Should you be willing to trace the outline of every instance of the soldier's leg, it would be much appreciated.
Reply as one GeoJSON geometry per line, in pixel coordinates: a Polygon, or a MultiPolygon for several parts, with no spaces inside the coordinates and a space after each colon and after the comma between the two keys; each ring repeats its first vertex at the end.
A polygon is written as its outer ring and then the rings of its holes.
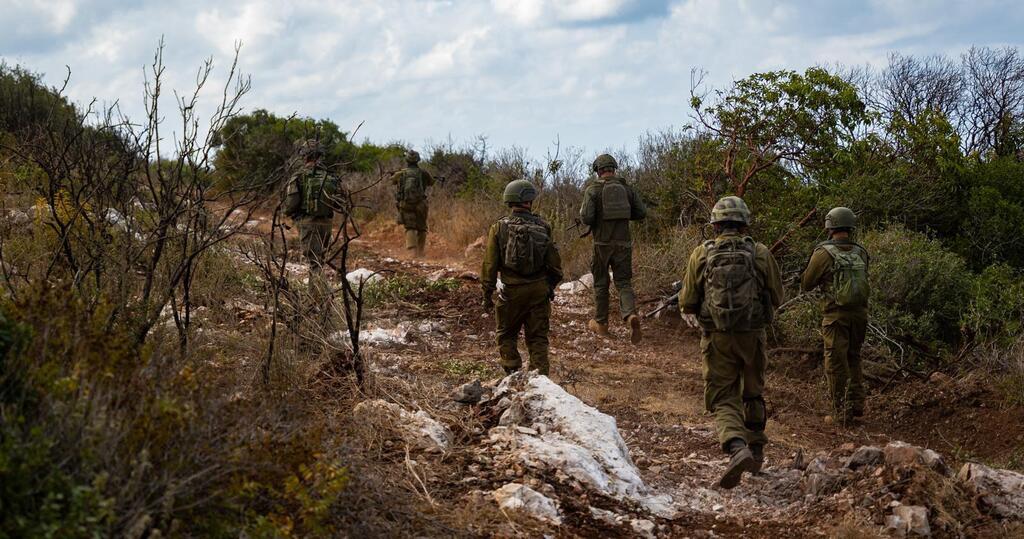
{"type": "Polygon", "coordinates": [[[849,329],[847,325],[839,320],[828,322],[822,329],[824,345],[824,367],[835,421],[840,422],[844,421],[848,412],[847,406],[849,374],[848,352],[849,346],[849,329]]]}
{"type": "Polygon", "coordinates": [[[502,292],[498,294],[495,304],[496,332],[496,341],[498,346],[501,366],[508,372],[521,368],[522,360],[517,347],[518,336],[525,320],[525,313],[516,287],[506,286],[502,292]]]}
{"type": "Polygon", "coordinates": [[[530,306],[525,318],[524,329],[526,345],[529,352],[529,370],[537,370],[540,374],[549,375],[549,325],[551,306],[548,297],[548,287],[545,280],[538,283],[530,285],[530,306]]]}
{"type": "Polygon", "coordinates": [[[858,417],[863,415],[864,411],[866,395],[862,368],[861,353],[866,335],[867,325],[867,316],[850,321],[848,356],[849,374],[849,405],[852,415],[858,417]]]}
{"type": "Polygon", "coordinates": [[[413,252],[417,249],[419,233],[415,228],[406,228],[405,233],[405,246],[408,251],[413,252]]]}
{"type": "Polygon", "coordinates": [[[766,351],[767,347],[765,331],[742,334],[742,342],[737,343],[742,347],[744,354],[742,399],[744,404],[744,425],[746,429],[746,441],[752,448],[756,446],[762,448],[768,441],[765,431],[767,419],[765,403],[763,396],[767,363],[766,351]]]}
{"type": "Polygon", "coordinates": [[[594,245],[593,257],[592,261],[591,270],[594,280],[594,284],[595,314],[594,318],[598,323],[606,326],[608,322],[609,298],[609,276],[608,272],[609,262],[608,252],[610,247],[602,245],[594,245]]]}
{"type": "Polygon", "coordinates": [[[428,204],[424,201],[417,206],[417,225],[416,254],[421,257],[424,254],[426,242],[428,214],[428,204]]]}
{"type": "Polygon", "coordinates": [[[620,310],[620,314],[623,320],[627,319],[631,314],[635,314],[635,299],[634,292],[631,281],[632,279],[632,246],[616,246],[610,259],[610,263],[614,278],[614,282],[619,298],[620,310]]]}
{"type": "Polygon", "coordinates": [[[729,335],[710,331],[702,337],[701,344],[703,363],[704,396],[706,409],[714,415],[719,442],[723,450],[728,452],[728,442],[735,438],[746,441],[746,429],[744,425],[744,412],[741,397],[741,384],[740,373],[742,360],[734,356],[729,335]]]}

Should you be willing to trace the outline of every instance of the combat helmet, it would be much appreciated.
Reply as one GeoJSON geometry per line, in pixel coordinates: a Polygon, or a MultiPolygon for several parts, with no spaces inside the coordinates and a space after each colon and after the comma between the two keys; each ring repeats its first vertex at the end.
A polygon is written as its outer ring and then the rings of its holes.
{"type": "Polygon", "coordinates": [[[711,212],[711,224],[726,222],[737,222],[745,225],[749,225],[750,219],[750,212],[746,204],[740,197],[734,196],[728,196],[720,199],[714,206],[711,212]]]}
{"type": "Polygon", "coordinates": [[[538,193],[533,184],[527,180],[520,179],[509,182],[504,189],[503,197],[503,202],[507,204],[515,204],[533,201],[537,198],[538,193]]]}
{"type": "Polygon", "coordinates": [[[855,214],[851,209],[844,207],[835,207],[826,214],[825,224],[825,228],[829,230],[842,229],[855,229],[857,219],[855,214]]]}
{"type": "Polygon", "coordinates": [[[317,139],[300,139],[295,141],[295,150],[297,155],[302,158],[313,157],[323,157],[324,151],[322,144],[317,139]]]}
{"type": "Polygon", "coordinates": [[[600,154],[594,161],[592,165],[592,170],[598,173],[605,169],[617,169],[617,163],[613,156],[606,154],[600,154]]]}
{"type": "Polygon", "coordinates": [[[411,165],[416,164],[420,161],[420,157],[419,153],[414,150],[410,150],[405,157],[406,163],[411,165]]]}

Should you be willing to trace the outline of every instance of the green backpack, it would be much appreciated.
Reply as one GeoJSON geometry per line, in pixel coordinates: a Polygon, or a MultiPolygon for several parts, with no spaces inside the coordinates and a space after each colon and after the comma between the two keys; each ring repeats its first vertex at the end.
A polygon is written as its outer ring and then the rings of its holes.
{"type": "Polygon", "coordinates": [[[316,218],[331,218],[334,212],[332,201],[338,192],[338,182],[336,178],[323,170],[317,170],[303,177],[300,184],[302,205],[301,210],[305,216],[316,218]]]}
{"type": "Polygon", "coordinates": [[[601,218],[606,221],[615,220],[628,220],[631,216],[631,208],[627,188],[619,180],[604,180],[601,192],[601,218]]]}
{"type": "Polygon", "coordinates": [[[705,242],[706,254],[704,298],[702,309],[702,318],[710,321],[716,331],[750,331],[763,328],[767,323],[763,301],[763,287],[755,265],[756,245],[750,237],[734,238],[705,242]]]}
{"type": "Polygon", "coordinates": [[[536,221],[513,216],[502,219],[503,236],[505,240],[502,261],[502,267],[514,272],[519,275],[528,277],[537,275],[546,269],[546,256],[551,240],[548,230],[543,224],[536,221]]]}
{"type": "Polygon", "coordinates": [[[403,173],[400,187],[399,196],[400,201],[407,204],[416,204],[425,200],[426,196],[425,190],[422,179],[422,172],[417,168],[407,168],[403,173]]]}
{"type": "Polygon", "coordinates": [[[853,307],[861,307],[867,305],[870,291],[867,273],[867,263],[861,255],[859,249],[853,249],[849,251],[845,251],[832,244],[826,244],[822,246],[833,259],[833,277],[832,292],[836,304],[840,306],[853,307]]]}

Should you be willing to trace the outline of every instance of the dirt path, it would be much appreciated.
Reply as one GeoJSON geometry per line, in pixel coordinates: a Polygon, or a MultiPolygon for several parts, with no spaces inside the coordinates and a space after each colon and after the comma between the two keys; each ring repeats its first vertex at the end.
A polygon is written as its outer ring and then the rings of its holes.
{"type": "MultiPolygon", "coordinates": [[[[807,504],[801,492],[785,481],[795,456],[869,445],[881,446],[895,439],[941,451],[953,467],[970,458],[1019,469],[1024,439],[1021,408],[998,408],[995,397],[974,380],[890,384],[883,394],[874,389],[869,397],[869,412],[862,425],[845,429],[825,425],[822,420],[826,406],[821,368],[811,357],[772,355],[765,394],[772,414],[768,423],[767,472],[758,477],[749,477],[734,491],[722,491],[713,486],[725,461],[714,434],[712,418],[704,413],[698,332],[685,328],[677,317],[646,321],[643,343],[635,347],[629,343],[624,326],[613,316],[612,337],[602,339],[585,330],[592,302],[588,293],[558,296],[554,304],[551,337],[552,379],[584,402],[616,418],[620,430],[645,481],[657,491],[672,494],[699,517],[697,526],[724,536],[818,536],[834,534],[858,500],[839,499],[807,504]]],[[[393,323],[395,319],[436,320],[447,328],[443,333],[411,344],[378,349],[379,356],[396,363],[390,367],[436,378],[452,387],[475,378],[498,377],[492,317],[479,307],[479,284],[464,278],[453,292],[420,299],[428,304],[417,308],[399,306],[388,313],[389,320],[370,320],[369,325],[393,323]]],[[[399,231],[384,227],[371,233],[359,243],[358,265],[399,274],[454,276],[479,270],[479,255],[467,259],[455,249],[432,246],[424,260],[411,260],[402,252],[399,231]]]]}

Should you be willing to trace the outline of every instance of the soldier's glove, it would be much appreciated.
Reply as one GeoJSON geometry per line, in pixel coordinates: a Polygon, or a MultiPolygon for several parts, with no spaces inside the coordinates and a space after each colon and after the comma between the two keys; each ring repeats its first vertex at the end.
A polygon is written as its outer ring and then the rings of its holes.
{"type": "Polygon", "coordinates": [[[692,314],[682,314],[682,318],[685,323],[691,328],[699,328],[699,323],[696,316],[692,314]]]}
{"type": "Polygon", "coordinates": [[[493,296],[493,292],[489,291],[483,293],[483,297],[482,306],[485,311],[492,311],[494,308],[493,296]]]}

